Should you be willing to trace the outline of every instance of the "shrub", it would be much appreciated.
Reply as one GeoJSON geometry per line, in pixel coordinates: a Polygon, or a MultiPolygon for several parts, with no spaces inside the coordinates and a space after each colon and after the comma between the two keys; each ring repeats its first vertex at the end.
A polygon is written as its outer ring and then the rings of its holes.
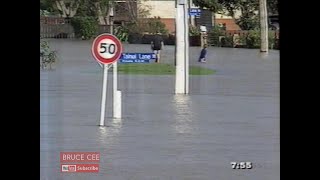
{"type": "Polygon", "coordinates": [[[160,17],[155,17],[151,19],[150,18],[148,23],[147,27],[148,25],[148,31],[146,31],[152,34],[156,34],[158,32],[164,35],[168,34],[168,29],[167,31],[166,26],[162,21],[161,23],[160,17]]]}
{"type": "Polygon", "coordinates": [[[239,44],[243,46],[246,45],[246,35],[240,35],[239,38],[239,44]]]}
{"type": "Polygon", "coordinates": [[[40,37],[40,67],[43,68],[47,66],[48,65],[49,65],[51,70],[51,64],[55,62],[56,62],[57,58],[57,54],[56,51],[52,51],[51,52],[50,47],[47,41],[43,40],[42,41],[40,37]]]}
{"type": "Polygon", "coordinates": [[[219,37],[220,36],[224,36],[225,34],[225,32],[221,29],[223,28],[219,27],[216,26],[212,28],[208,33],[208,44],[214,46],[220,46],[219,37]]]}
{"type": "Polygon", "coordinates": [[[168,35],[168,31],[165,27],[165,24],[161,22],[159,17],[155,18],[147,19],[140,19],[136,22],[135,23],[127,24],[125,28],[128,29],[128,42],[131,43],[143,43],[144,40],[145,42],[145,37],[143,40],[144,34],[155,34],[158,32],[160,32],[163,36],[167,36],[168,35]]]}
{"type": "Polygon", "coordinates": [[[233,47],[233,36],[229,35],[227,35],[221,39],[221,46],[224,47],[233,47]]]}
{"type": "Polygon", "coordinates": [[[191,26],[190,24],[189,29],[189,36],[200,36],[200,31],[198,27],[194,26],[191,26]]]}
{"type": "Polygon", "coordinates": [[[40,39],[40,53],[44,53],[47,54],[51,51],[50,50],[48,42],[40,39]]]}
{"type": "Polygon", "coordinates": [[[168,34],[168,30],[166,28],[164,23],[162,22],[161,21],[159,17],[154,17],[156,18],[144,19],[140,19],[133,23],[129,24],[128,23],[126,28],[129,30],[129,34],[133,34],[138,33],[142,34],[146,33],[151,34],[155,34],[158,32],[159,32],[164,35],[168,34]]]}
{"type": "Polygon", "coordinates": [[[119,26],[115,28],[114,33],[115,31],[115,36],[122,42],[126,42],[128,41],[129,33],[129,29],[127,27],[123,26],[119,26]]]}
{"type": "Polygon", "coordinates": [[[74,29],[75,35],[78,38],[86,39],[90,39],[97,35],[98,29],[98,22],[96,18],[87,16],[88,17],[74,17],[71,19],[71,23],[74,29]]]}
{"type": "MultiPolygon", "coordinates": [[[[255,29],[257,30],[250,30],[245,38],[245,41],[247,48],[260,48],[261,42],[261,38],[260,33],[261,35],[260,29],[255,29]]],[[[275,49],[277,46],[275,38],[275,32],[273,31],[269,31],[268,34],[268,43],[269,49],[275,49]]]]}
{"type": "Polygon", "coordinates": [[[140,33],[129,33],[128,36],[128,42],[131,44],[140,44],[142,43],[142,39],[143,35],[140,33]]]}
{"type": "Polygon", "coordinates": [[[248,31],[248,33],[246,37],[246,42],[247,48],[259,48],[260,46],[260,30],[256,29],[257,30],[252,30],[248,31]]]}
{"type": "Polygon", "coordinates": [[[253,29],[259,28],[260,24],[259,23],[259,16],[256,15],[252,13],[248,14],[243,14],[240,18],[236,20],[236,24],[243,30],[255,30],[253,29]]]}
{"type": "Polygon", "coordinates": [[[275,49],[276,47],[275,32],[273,31],[269,31],[268,38],[269,49],[275,49]]]}

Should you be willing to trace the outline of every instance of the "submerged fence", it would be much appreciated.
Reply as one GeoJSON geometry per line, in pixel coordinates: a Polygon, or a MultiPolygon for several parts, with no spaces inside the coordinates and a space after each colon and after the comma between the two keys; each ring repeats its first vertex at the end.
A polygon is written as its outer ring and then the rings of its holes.
{"type": "MultiPolygon", "coordinates": [[[[70,19],[61,18],[57,17],[40,17],[40,36],[43,38],[76,38],[75,36],[75,32],[70,20],[70,19]]],[[[97,35],[103,33],[109,33],[110,31],[110,26],[108,25],[99,25],[97,35]]]]}
{"type": "MultiPolygon", "coordinates": [[[[250,31],[236,30],[232,31],[227,31],[213,32],[208,32],[207,41],[209,46],[235,47],[258,48],[260,43],[259,32],[255,31],[250,31]]],[[[49,17],[40,17],[40,36],[43,38],[76,38],[74,29],[71,23],[70,19],[49,17]]],[[[153,35],[141,33],[128,34],[128,32],[124,32],[124,34],[120,34],[119,38],[130,43],[135,44],[150,44],[153,37],[153,35]],[[120,38],[124,35],[126,38],[120,38]]],[[[279,49],[279,35],[279,31],[269,31],[269,44],[271,49],[279,49]]],[[[175,35],[171,34],[166,35],[162,35],[166,45],[175,45],[175,35]]],[[[200,34],[196,36],[190,36],[190,46],[200,46],[201,42],[200,34]]],[[[98,28],[97,35],[110,32],[110,25],[99,25],[98,28]]],[[[115,28],[118,26],[120,25],[116,25],[115,28]]]]}

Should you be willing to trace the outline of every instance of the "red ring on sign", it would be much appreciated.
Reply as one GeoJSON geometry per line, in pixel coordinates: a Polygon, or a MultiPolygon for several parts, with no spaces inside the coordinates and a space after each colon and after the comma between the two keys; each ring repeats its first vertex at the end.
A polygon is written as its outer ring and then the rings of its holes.
{"type": "Polygon", "coordinates": [[[122,45],[120,41],[113,35],[109,34],[102,34],[97,37],[96,38],[93,43],[92,49],[92,53],[95,59],[100,62],[104,64],[110,64],[119,59],[121,55],[122,51],[122,45]],[[115,42],[116,47],[117,51],[115,55],[111,58],[107,59],[101,56],[100,55],[98,51],[98,46],[103,39],[109,39],[115,42]]]}

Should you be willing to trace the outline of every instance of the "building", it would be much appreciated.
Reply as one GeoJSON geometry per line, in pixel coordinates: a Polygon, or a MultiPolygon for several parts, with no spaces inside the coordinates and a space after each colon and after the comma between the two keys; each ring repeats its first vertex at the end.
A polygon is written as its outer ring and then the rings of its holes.
{"type": "MultiPolygon", "coordinates": [[[[215,20],[215,24],[218,25],[225,25],[226,29],[226,30],[230,30],[232,31],[237,30],[241,30],[241,29],[236,23],[233,17],[224,15],[222,14],[216,13],[214,18],[215,20]]],[[[235,16],[236,18],[239,17],[240,13],[239,15],[240,12],[236,13],[235,16]]]]}
{"type": "Polygon", "coordinates": [[[147,18],[160,17],[162,22],[166,25],[166,27],[170,33],[176,32],[175,31],[175,11],[176,13],[175,6],[175,0],[142,0],[141,3],[142,8],[146,8],[148,9],[150,13],[147,18]]]}
{"type": "MultiPolygon", "coordinates": [[[[175,18],[176,10],[175,6],[176,0],[137,0],[139,1],[133,0],[122,0],[116,2],[121,5],[116,9],[116,13],[115,20],[118,21],[130,21],[130,19],[125,15],[128,14],[128,8],[124,6],[128,6],[129,2],[134,9],[138,12],[142,10],[146,10],[150,13],[147,15],[140,16],[140,18],[149,18],[160,17],[161,21],[166,25],[166,27],[170,33],[175,33],[175,18]],[[136,5],[132,5],[134,3],[136,5]]],[[[225,25],[226,30],[241,30],[239,26],[235,22],[235,21],[232,17],[217,13],[215,14],[208,10],[202,9],[200,17],[195,17],[195,25],[205,25],[209,30],[215,25],[225,25]]],[[[192,5],[191,8],[197,8],[196,6],[192,5]]],[[[236,13],[236,17],[239,16],[239,12],[236,13]]]]}
{"type": "MultiPolygon", "coordinates": [[[[150,17],[160,17],[162,22],[164,23],[169,31],[170,32],[174,32],[175,30],[175,5],[176,1],[174,0],[143,0],[142,2],[141,0],[142,6],[149,8],[150,12],[149,18],[150,17]]],[[[237,25],[232,17],[221,14],[215,14],[208,10],[202,9],[200,17],[196,18],[195,19],[195,24],[198,25],[204,25],[208,27],[208,29],[211,29],[214,25],[225,24],[226,28],[226,30],[241,30],[239,26],[237,25]]],[[[196,8],[196,6],[192,5],[191,8],[196,8]]],[[[239,16],[239,11],[237,14],[236,12],[236,17],[239,16]]]]}

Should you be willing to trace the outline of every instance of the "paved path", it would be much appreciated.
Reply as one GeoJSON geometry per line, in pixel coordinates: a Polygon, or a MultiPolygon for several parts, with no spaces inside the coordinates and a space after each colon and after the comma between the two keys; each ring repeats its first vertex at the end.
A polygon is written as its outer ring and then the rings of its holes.
{"type": "MultiPolygon", "coordinates": [[[[90,52],[91,42],[74,40],[51,40],[50,45],[59,52],[60,61],[55,70],[40,70],[41,76],[40,82],[41,124],[41,163],[40,167],[41,179],[46,180],[86,180],[226,180],[275,180],[280,179],[279,110],[279,51],[271,51],[267,57],[261,57],[258,50],[244,49],[218,48],[212,47],[208,48],[208,59],[206,64],[199,64],[218,71],[215,75],[201,76],[190,76],[190,96],[180,96],[174,95],[174,76],[119,75],[119,88],[123,94],[123,119],[117,120],[111,118],[111,93],[107,98],[107,127],[98,127],[100,112],[102,76],[102,70],[92,57],[90,52]],[[100,174],[61,174],[59,167],[59,155],[61,151],[101,151],[100,174]],[[231,161],[249,161],[253,163],[253,170],[235,170],[231,168],[231,161]]],[[[124,52],[150,52],[150,47],[146,45],[125,44],[124,52]]],[[[174,46],[166,46],[162,58],[162,63],[173,63],[174,46]]],[[[197,59],[200,49],[196,47],[190,47],[190,64],[198,64],[197,59]]],[[[111,83],[107,88],[112,88],[111,83]]]]}

